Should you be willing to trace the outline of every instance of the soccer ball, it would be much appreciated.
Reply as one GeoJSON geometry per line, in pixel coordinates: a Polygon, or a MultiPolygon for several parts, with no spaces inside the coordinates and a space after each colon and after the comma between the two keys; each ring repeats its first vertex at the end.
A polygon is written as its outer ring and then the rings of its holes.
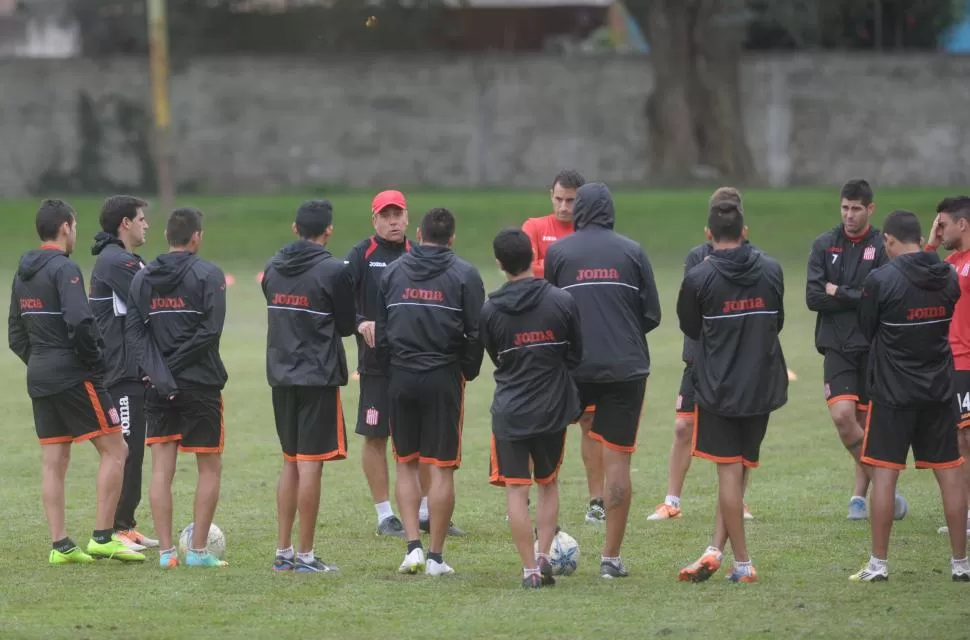
{"type": "MultiPolygon", "coordinates": [[[[213,522],[210,526],[207,542],[207,547],[208,551],[221,560],[225,558],[226,544],[225,536],[221,529],[213,522]]],[[[193,528],[193,523],[191,523],[183,529],[179,536],[179,553],[182,558],[186,557],[191,544],[193,528]]]]}
{"type": "MultiPolygon", "coordinates": [[[[554,538],[549,553],[549,558],[555,575],[562,576],[567,576],[573,574],[577,568],[579,557],[579,549],[577,541],[572,537],[563,531],[559,531],[554,538]]],[[[534,547],[537,554],[539,553],[538,544],[537,540],[534,547]]]]}

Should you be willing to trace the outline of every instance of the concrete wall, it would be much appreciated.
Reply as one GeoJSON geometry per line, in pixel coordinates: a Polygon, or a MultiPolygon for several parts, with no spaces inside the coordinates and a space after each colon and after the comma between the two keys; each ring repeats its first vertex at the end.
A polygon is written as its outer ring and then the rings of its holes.
{"type": "MultiPolygon", "coordinates": [[[[547,57],[507,57],[284,59],[215,58],[198,60],[174,72],[172,91],[175,134],[178,142],[177,178],[182,183],[213,192],[261,191],[325,183],[376,188],[388,184],[463,186],[535,186],[546,183],[559,167],[571,166],[606,182],[650,184],[644,104],[653,84],[649,61],[643,58],[547,57]]],[[[970,185],[970,57],[797,55],[748,58],[743,71],[746,131],[763,183],[774,185],[840,184],[849,175],[865,176],[878,185],[970,185]]],[[[0,70],[0,196],[37,192],[39,184],[91,184],[99,178],[135,188],[143,181],[146,139],[136,117],[151,118],[146,61],[137,60],[88,61],[2,60],[0,70]],[[79,96],[91,97],[94,119],[79,123],[79,96]],[[133,106],[136,125],[121,126],[133,106]]]]}

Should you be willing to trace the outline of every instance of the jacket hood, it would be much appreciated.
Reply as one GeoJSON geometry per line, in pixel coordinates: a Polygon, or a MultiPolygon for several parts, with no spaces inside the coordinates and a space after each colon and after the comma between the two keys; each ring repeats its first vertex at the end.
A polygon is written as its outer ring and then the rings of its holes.
{"type": "Polygon", "coordinates": [[[124,250],[125,248],[124,244],[117,236],[101,231],[96,234],[94,238],[94,244],[91,249],[92,255],[98,255],[103,252],[105,248],[111,245],[115,245],[124,250]]]}
{"type": "Polygon", "coordinates": [[[146,267],[145,274],[145,279],[157,292],[166,293],[176,289],[192,266],[198,259],[196,255],[190,252],[178,251],[159,255],[153,263],[146,267]]]}
{"type": "Polygon", "coordinates": [[[950,265],[942,260],[934,253],[921,251],[918,252],[900,255],[892,260],[892,264],[912,283],[921,289],[929,291],[940,291],[948,284],[952,269],[950,265]]]}
{"type": "Polygon", "coordinates": [[[574,230],[578,231],[590,225],[594,225],[613,230],[615,222],[615,209],[612,196],[605,184],[601,183],[588,183],[578,189],[574,203],[573,216],[574,230]]]}
{"type": "Polygon", "coordinates": [[[750,286],[756,283],[763,275],[762,253],[752,250],[751,244],[743,244],[736,248],[724,250],[717,250],[711,253],[710,260],[713,267],[727,279],[742,286],[750,286]]]}
{"type": "Polygon", "coordinates": [[[50,261],[59,256],[66,256],[68,255],[59,249],[44,247],[39,249],[31,250],[24,254],[21,258],[18,268],[18,274],[21,280],[26,281],[32,278],[50,261]]]}
{"type": "Polygon", "coordinates": [[[489,295],[489,299],[496,308],[504,313],[511,315],[517,315],[528,312],[537,307],[551,285],[547,280],[535,278],[529,278],[521,280],[508,282],[499,289],[489,295]]]}
{"type": "Polygon", "coordinates": [[[414,281],[424,281],[429,280],[446,271],[454,264],[456,257],[451,248],[432,245],[418,245],[412,247],[411,252],[402,258],[400,268],[404,269],[414,281]]]}
{"type": "Polygon", "coordinates": [[[282,275],[288,277],[299,275],[305,272],[318,263],[332,255],[324,246],[305,240],[298,240],[282,248],[270,262],[270,266],[282,275]]]}

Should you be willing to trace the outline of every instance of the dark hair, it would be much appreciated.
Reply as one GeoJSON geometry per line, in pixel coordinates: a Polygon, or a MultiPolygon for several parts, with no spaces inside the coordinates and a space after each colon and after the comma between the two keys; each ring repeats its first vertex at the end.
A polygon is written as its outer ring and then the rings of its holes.
{"type": "Polygon", "coordinates": [[[566,189],[577,189],[585,184],[586,181],[582,174],[575,170],[561,170],[556,175],[553,181],[551,188],[555,188],[557,184],[566,189]]]}
{"type": "Polygon", "coordinates": [[[203,215],[200,210],[193,208],[180,208],[173,211],[168,220],[166,230],[166,235],[168,243],[170,247],[183,247],[189,244],[193,235],[197,232],[201,232],[203,227],[202,222],[203,215]]]}
{"type": "Polygon", "coordinates": [[[421,222],[420,228],[422,235],[422,240],[427,243],[439,245],[447,245],[448,241],[454,236],[456,227],[455,218],[452,212],[445,208],[433,208],[426,213],[421,222]]]}
{"type": "Polygon", "coordinates": [[[514,276],[520,275],[531,268],[533,253],[531,242],[527,234],[519,228],[511,227],[500,230],[493,241],[493,249],[495,257],[501,265],[502,270],[514,276]]]}
{"type": "Polygon", "coordinates": [[[857,178],[847,181],[842,187],[840,191],[840,198],[850,201],[860,201],[863,205],[867,206],[873,202],[874,196],[873,191],[870,185],[866,180],[857,178]]]}
{"type": "Polygon", "coordinates": [[[936,209],[937,213],[946,213],[954,218],[962,218],[967,219],[970,223],[970,197],[966,196],[952,196],[945,198],[939,202],[936,209]]]}
{"type": "Polygon", "coordinates": [[[744,216],[739,202],[732,199],[720,199],[711,204],[709,210],[708,227],[715,241],[725,240],[729,241],[740,240],[742,236],[744,227],[744,216]]]}
{"type": "Polygon", "coordinates": [[[901,243],[906,244],[920,244],[922,235],[920,224],[918,218],[914,213],[907,210],[896,210],[888,214],[883,224],[883,233],[891,236],[901,243]]]}
{"type": "Polygon", "coordinates": [[[99,221],[103,231],[112,235],[117,235],[119,227],[125,219],[133,220],[137,216],[138,210],[147,207],[148,203],[140,198],[124,195],[116,195],[107,198],[102,205],[99,221]]]}
{"type": "Polygon", "coordinates": [[[322,236],[331,225],[333,218],[333,210],[332,203],[328,200],[310,200],[302,203],[297,210],[295,222],[299,236],[304,239],[312,239],[322,236]]]}
{"type": "Polygon", "coordinates": [[[35,218],[36,231],[41,241],[51,241],[56,240],[61,226],[65,223],[69,224],[77,218],[73,209],[67,202],[57,199],[45,199],[40,205],[35,218]]]}

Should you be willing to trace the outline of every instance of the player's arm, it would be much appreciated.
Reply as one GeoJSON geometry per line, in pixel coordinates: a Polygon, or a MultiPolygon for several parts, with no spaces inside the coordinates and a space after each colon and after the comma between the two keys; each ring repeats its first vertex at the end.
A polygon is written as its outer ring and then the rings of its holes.
{"type": "Polygon", "coordinates": [[[221,270],[213,267],[203,281],[203,318],[195,333],[179,346],[168,360],[169,369],[174,376],[198,361],[208,350],[217,344],[221,336],[226,316],[226,293],[225,276],[221,270]]]}
{"type": "Polygon", "coordinates": [[[85,366],[92,370],[101,371],[104,366],[102,351],[102,339],[90,306],[84,287],[83,277],[77,265],[67,261],[54,275],[61,305],[62,316],[67,328],[67,336],[71,347],[85,366]]]}
{"type": "Polygon", "coordinates": [[[570,295],[567,304],[567,332],[566,339],[568,343],[567,345],[566,364],[568,369],[575,369],[581,363],[583,355],[583,346],[579,310],[578,305],[570,295]]]}
{"type": "Polygon", "coordinates": [[[498,348],[495,341],[490,324],[492,315],[492,311],[490,307],[486,305],[482,309],[480,320],[480,327],[482,340],[485,350],[493,364],[497,367],[499,366],[498,353],[498,348]]]}
{"type": "Polygon", "coordinates": [[[817,240],[813,245],[810,253],[807,270],[806,297],[806,304],[811,311],[820,312],[828,312],[841,310],[846,307],[841,300],[827,293],[826,289],[827,279],[825,265],[826,254],[822,245],[817,240]]]}
{"type": "Polygon", "coordinates": [[[702,315],[699,297],[699,292],[696,285],[691,277],[686,277],[683,281],[677,298],[677,314],[681,331],[689,338],[696,340],[700,338],[702,327],[702,315]]]}
{"type": "Polygon", "coordinates": [[[543,262],[543,278],[555,286],[560,286],[559,280],[560,264],[561,260],[559,256],[559,251],[555,244],[549,247],[549,250],[543,262]]]}
{"type": "Polygon", "coordinates": [[[337,273],[333,274],[331,284],[331,301],[335,326],[340,337],[348,337],[354,335],[358,326],[355,300],[354,287],[352,276],[347,269],[340,269],[337,273]]]}
{"type": "Polygon", "coordinates": [[[638,262],[641,274],[641,284],[639,291],[641,314],[641,322],[644,334],[648,333],[659,326],[661,319],[661,308],[658,291],[654,274],[652,267],[645,253],[641,248],[638,262]]]}
{"type": "Polygon", "coordinates": [[[147,377],[149,382],[165,397],[171,397],[177,390],[174,380],[148,327],[148,317],[141,309],[140,280],[136,278],[132,281],[132,286],[128,296],[128,308],[125,318],[125,339],[126,347],[133,355],[135,362],[142,374],[147,377]]]}
{"type": "Polygon", "coordinates": [[[466,279],[462,282],[462,309],[465,339],[460,358],[460,368],[465,381],[472,381],[479,375],[484,355],[484,346],[480,333],[480,325],[481,313],[485,300],[484,284],[477,269],[469,268],[466,279]]]}
{"type": "Polygon", "coordinates": [[[875,336],[879,326],[879,298],[878,283],[871,273],[863,283],[862,293],[858,310],[858,316],[860,329],[867,341],[871,344],[875,336]]]}
{"type": "Polygon", "coordinates": [[[529,219],[522,225],[522,229],[529,238],[533,253],[532,272],[536,278],[543,278],[544,274],[545,262],[544,258],[540,253],[540,245],[541,231],[538,227],[536,219],[529,219]]]}
{"type": "Polygon", "coordinates": [[[386,290],[388,278],[392,272],[389,268],[384,273],[380,281],[377,294],[377,305],[375,323],[375,344],[376,350],[375,354],[377,359],[385,368],[389,365],[390,359],[390,343],[387,334],[387,325],[388,315],[386,303],[386,290]]]}
{"type": "Polygon", "coordinates": [[[24,321],[20,313],[19,300],[16,294],[16,274],[11,289],[11,293],[10,306],[8,316],[8,345],[11,351],[14,353],[26,364],[28,363],[31,349],[29,335],[24,321]]]}

